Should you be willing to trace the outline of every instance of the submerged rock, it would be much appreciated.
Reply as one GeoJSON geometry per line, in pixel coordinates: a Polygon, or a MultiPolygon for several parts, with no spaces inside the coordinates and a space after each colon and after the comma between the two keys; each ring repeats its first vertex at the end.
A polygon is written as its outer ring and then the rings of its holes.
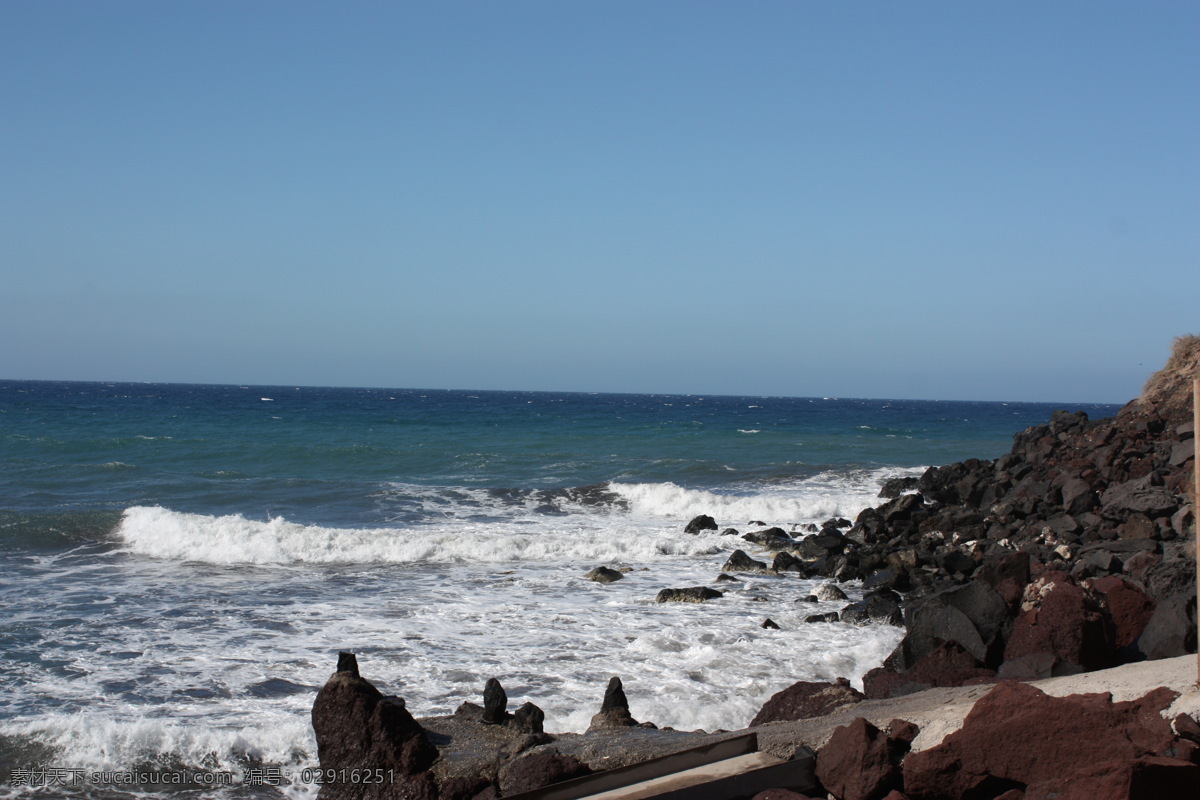
{"type": "Polygon", "coordinates": [[[609,583],[624,579],[624,574],[617,570],[612,569],[606,566],[599,566],[588,572],[584,577],[590,580],[600,583],[609,583]]]}

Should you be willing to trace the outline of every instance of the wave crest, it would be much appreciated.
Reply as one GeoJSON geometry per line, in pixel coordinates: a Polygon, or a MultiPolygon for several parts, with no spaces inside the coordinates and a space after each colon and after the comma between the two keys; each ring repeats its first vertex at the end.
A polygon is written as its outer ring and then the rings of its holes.
{"type": "Polygon", "coordinates": [[[647,536],[644,531],[565,525],[553,528],[543,526],[533,531],[517,523],[467,523],[409,528],[348,529],[297,524],[278,517],[263,522],[238,515],[212,516],[177,512],[159,507],[132,507],[125,511],[116,535],[134,553],[159,558],[220,564],[370,563],[475,562],[486,563],[655,560],[667,556],[712,554],[721,550],[714,542],[683,535],[666,534],[647,536]]]}

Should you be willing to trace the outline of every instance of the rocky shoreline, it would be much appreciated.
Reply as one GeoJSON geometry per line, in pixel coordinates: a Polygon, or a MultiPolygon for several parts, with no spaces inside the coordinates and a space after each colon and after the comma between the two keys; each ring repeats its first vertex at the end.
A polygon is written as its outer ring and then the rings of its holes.
{"type": "MultiPolygon", "coordinates": [[[[1189,715],[1161,716],[1180,693],[1162,688],[1117,704],[1105,695],[1050,696],[1024,682],[1081,674],[1139,662],[1180,657],[1196,651],[1196,589],[1193,500],[1194,438],[1190,380],[1200,372],[1200,337],[1182,337],[1165,368],[1151,378],[1143,394],[1110,419],[1090,421],[1084,413],[1056,412],[1049,421],[1016,434],[1011,452],[992,462],[974,459],[927,470],[920,478],[885,483],[880,507],[865,509],[854,521],[836,518],[799,536],[761,524],[745,535],[700,515],[686,529],[696,535],[738,535],[771,563],[737,549],[720,572],[792,573],[831,581],[821,590],[836,598],[837,582],[861,580],[866,595],[836,615],[842,621],[904,625],[905,638],[883,665],[865,675],[861,693],[845,682],[795,684],[768,700],[752,724],[768,727],[849,712],[859,703],[892,700],[935,689],[977,692],[979,700],[958,731],[928,750],[909,753],[919,727],[897,718],[883,730],[860,716],[832,732],[817,754],[817,775],[828,795],[843,800],[1200,797],[1200,725],[1189,715]]],[[[323,770],[392,770],[397,779],[386,784],[330,783],[321,788],[322,799],[404,797],[461,800],[508,796],[601,769],[623,766],[727,735],[661,731],[632,719],[619,679],[613,680],[587,734],[546,735],[538,707],[526,704],[511,714],[498,680],[485,686],[483,706],[467,703],[453,716],[416,721],[399,698],[385,697],[359,675],[354,657],[346,655],[318,697],[312,713],[323,770]]],[[[718,602],[722,593],[706,586],[662,590],[658,602],[718,602]]],[[[588,576],[601,581],[619,580],[620,572],[600,567],[588,576]]],[[[772,799],[806,797],[781,786],[772,799]]],[[[833,614],[809,616],[811,625],[833,621],[833,614]]],[[[792,740],[790,758],[808,741],[792,740]]]]}

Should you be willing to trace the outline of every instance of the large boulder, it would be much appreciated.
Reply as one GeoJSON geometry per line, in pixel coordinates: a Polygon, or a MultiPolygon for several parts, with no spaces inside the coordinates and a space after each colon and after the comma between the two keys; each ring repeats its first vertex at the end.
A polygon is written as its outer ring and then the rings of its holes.
{"type": "Polygon", "coordinates": [[[848,680],[840,678],[835,682],[798,682],[772,696],[763,706],[751,722],[752,727],[772,722],[801,720],[828,715],[839,709],[858,703],[865,699],[865,695],[852,688],[848,680]]]}
{"type": "Polygon", "coordinates": [[[955,642],[981,665],[992,668],[998,666],[1010,617],[1009,605],[990,583],[982,579],[938,592],[925,598],[908,612],[908,632],[894,654],[889,659],[889,664],[897,671],[905,671],[946,642],[955,642]]]}
{"type": "Polygon", "coordinates": [[[817,778],[830,794],[840,800],[879,800],[890,792],[901,788],[902,773],[899,761],[908,748],[908,742],[893,739],[865,719],[860,716],[847,725],[836,729],[829,740],[817,753],[816,770],[817,778]]]}
{"type": "Polygon", "coordinates": [[[880,699],[900,696],[935,687],[951,687],[995,682],[996,672],[989,669],[954,641],[942,641],[937,648],[921,657],[905,672],[893,672],[884,667],[872,669],[864,675],[864,693],[868,699],[880,699]]]}
{"type": "Polygon", "coordinates": [[[690,534],[698,534],[704,531],[710,530],[715,531],[720,529],[713,517],[706,515],[698,515],[691,520],[685,527],[684,532],[690,534]]]}
{"type": "Polygon", "coordinates": [[[903,765],[904,789],[910,796],[924,800],[958,800],[965,797],[996,798],[1008,790],[1022,791],[1025,798],[1068,800],[1154,800],[1171,797],[1195,797],[1200,780],[1200,766],[1183,759],[1195,753],[1194,745],[1178,741],[1169,722],[1160,715],[1179,694],[1162,687],[1136,701],[1113,703],[1109,693],[1052,697],[1027,683],[1003,682],[976,703],[963,722],[963,727],[934,748],[908,755],[903,765]]]}
{"type": "Polygon", "coordinates": [[[1015,621],[1004,652],[1005,665],[1001,666],[1000,675],[1004,678],[1029,679],[1084,672],[1113,666],[1115,648],[1111,622],[1094,599],[1067,574],[1061,571],[1047,570],[1025,589],[1021,613],[1015,621]],[[1052,664],[1048,675],[1044,669],[1028,672],[1031,655],[1049,660],[1037,662],[1052,664]]]}
{"type": "Polygon", "coordinates": [[[392,773],[396,784],[328,781],[321,788],[321,800],[383,800],[395,790],[401,789],[414,797],[429,796],[432,784],[428,771],[439,754],[421,727],[407,710],[401,698],[383,695],[371,683],[360,677],[356,660],[352,654],[343,654],[339,659],[339,670],[333,674],[318,693],[311,712],[311,720],[316,737],[320,767],[324,773],[336,776],[351,775],[352,771],[392,773]]]}

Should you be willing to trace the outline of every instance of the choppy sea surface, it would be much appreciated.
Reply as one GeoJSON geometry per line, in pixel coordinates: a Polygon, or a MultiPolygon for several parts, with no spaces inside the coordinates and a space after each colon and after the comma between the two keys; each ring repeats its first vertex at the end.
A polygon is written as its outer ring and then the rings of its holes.
{"type": "Polygon", "coordinates": [[[0,381],[0,796],[314,798],[316,751],[308,715],[316,692],[335,668],[338,650],[356,651],[363,675],[386,693],[400,694],[417,717],[452,713],[464,700],[479,702],[487,678],[499,677],[514,707],[529,700],[545,710],[547,731],[584,731],[611,675],[622,677],[634,717],[683,730],[742,728],[770,695],[799,680],[860,679],[893,649],[901,632],[888,626],[804,625],[803,617],[843,605],[798,602],[819,585],[794,576],[745,576],[723,599],[701,605],[654,603],[659,589],[712,584],[728,553],[747,544],[736,537],[684,534],[685,523],[700,512],[744,533],[762,523],[791,529],[874,506],[881,480],[968,457],[994,458],[1009,450],[1013,434],[1063,408],[1108,417],[1117,406],[1012,403],[0,381]],[[624,580],[602,586],[583,577],[600,564],[628,570],[624,580]],[[759,627],[769,616],[780,630],[759,627]]]}

